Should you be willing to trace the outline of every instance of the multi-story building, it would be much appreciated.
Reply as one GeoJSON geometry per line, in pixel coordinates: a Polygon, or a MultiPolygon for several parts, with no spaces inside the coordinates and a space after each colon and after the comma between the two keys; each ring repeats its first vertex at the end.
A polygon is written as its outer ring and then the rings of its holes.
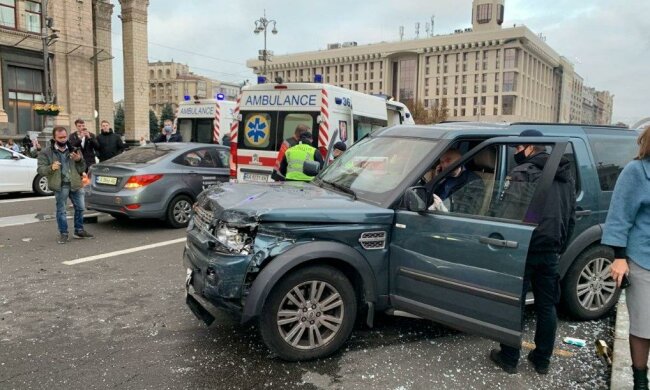
{"type": "Polygon", "coordinates": [[[22,138],[28,131],[43,131],[44,119],[33,110],[33,106],[46,100],[47,90],[51,89],[54,103],[64,108],[55,118],[52,125],[71,126],[76,118],[84,118],[89,129],[97,128],[100,119],[113,120],[113,105],[111,25],[111,15],[114,7],[110,0],[94,0],[90,1],[68,0],[49,1],[46,10],[42,9],[43,2],[39,0],[1,0],[0,8],[0,137],[22,138]],[[49,55],[49,79],[44,71],[44,48],[42,31],[46,31],[49,55]]]}
{"type": "Polygon", "coordinates": [[[612,120],[613,102],[614,95],[613,95],[608,91],[596,91],[596,103],[597,107],[596,116],[596,124],[611,124],[612,120]]]}
{"type": "Polygon", "coordinates": [[[165,62],[160,61],[149,63],[150,104],[150,108],[159,116],[165,104],[171,104],[174,110],[178,107],[178,103],[183,100],[185,96],[204,98],[213,98],[218,94],[223,94],[226,100],[235,100],[240,91],[240,87],[238,84],[215,80],[202,76],[190,72],[188,65],[172,62],[165,62]]]}
{"type": "MultiPolygon", "coordinates": [[[[543,38],[524,26],[503,27],[504,0],[472,0],[472,28],[457,30],[452,34],[394,42],[385,42],[360,46],[353,42],[329,45],[327,50],[276,56],[267,66],[267,77],[272,80],[279,77],[286,81],[309,81],[317,74],[321,74],[325,82],[366,93],[391,95],[402,102],[422,102],[425,108],[447,106],[449,118],[455,120],[526,121],[568,122],[581,120],[582,90],[582,78],[575,72],[572,64],[549,46],[543,38]]],[[[257,73],[262,73],[263,62],[254,58],[246,63],[257,73]]]]}
{"type": "Polygon", "coordinates": [[[582,115],[584,123],[595,124],[597,123],[597,111],[596,92],[595,88],[583,86],[582,97],[583,97],[582,110],[582,115]]]}

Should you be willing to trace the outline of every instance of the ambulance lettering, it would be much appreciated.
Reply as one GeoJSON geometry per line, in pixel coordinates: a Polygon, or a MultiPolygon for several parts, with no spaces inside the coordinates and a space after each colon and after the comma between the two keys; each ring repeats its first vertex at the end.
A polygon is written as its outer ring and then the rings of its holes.
{"type": "Polygon", "coordinates": [[[317,98],[317,94],[303,94],[301,95],[288,95],[283,97],[279,95],[252,95],[247,97],[245,103],[246,106],[316,106],[317,98]]]}

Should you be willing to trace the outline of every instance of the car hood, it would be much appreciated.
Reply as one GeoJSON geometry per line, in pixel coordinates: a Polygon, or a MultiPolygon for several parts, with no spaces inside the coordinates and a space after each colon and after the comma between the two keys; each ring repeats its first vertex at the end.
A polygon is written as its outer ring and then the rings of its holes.
{"type": "Polygon", "coordinates": [[[212,212],[215,218],[236,225],[247,225],[262,222],[342,223],[387,224],[391,224],[393,220],[393,210],[379,207],[358,200],[354,200],[349,196],[325,189],[312,184],[300,182],[289,182],[285,183],[261,184],[241,184],[227,183],[209,188],[201,194],[197,200],[197,204],[207,210],[212,212]]]}

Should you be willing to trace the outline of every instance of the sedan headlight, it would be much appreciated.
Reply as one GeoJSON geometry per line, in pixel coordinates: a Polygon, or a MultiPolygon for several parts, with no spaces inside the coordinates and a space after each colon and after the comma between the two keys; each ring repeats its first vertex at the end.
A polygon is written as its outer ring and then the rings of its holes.
{"type": "Polygon", "coordinates": [[[219,242],[232,251],[241,252],[247,247],[247,244],[250,244],[250,238],[246,232],[235,228],[229,227],[222,223],[215,228],[215,237],[219,242]]]}

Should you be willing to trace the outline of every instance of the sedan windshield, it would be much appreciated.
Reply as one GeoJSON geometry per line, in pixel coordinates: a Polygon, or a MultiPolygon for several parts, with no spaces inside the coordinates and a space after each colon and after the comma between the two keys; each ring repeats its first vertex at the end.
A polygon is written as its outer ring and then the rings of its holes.
{"type": "Polygon", "coordinates": [[[354,195],[361,199],[377,204],[385,202],[394,190],[405,180],[410,178],[413,172],[421,167],[423,159],[430,155],[437,144],[438,140],[384,137],[377,138],[367,138],[354,145],[350,150],[337,159],[320,174],[315,184],[330,185],[335,188],[354,195]]]}

